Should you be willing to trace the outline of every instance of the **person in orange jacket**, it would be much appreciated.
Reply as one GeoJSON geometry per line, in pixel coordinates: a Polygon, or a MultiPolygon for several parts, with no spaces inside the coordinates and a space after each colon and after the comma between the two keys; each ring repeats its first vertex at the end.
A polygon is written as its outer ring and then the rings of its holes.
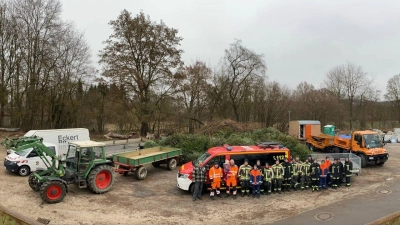
{"type": "Polygon", "coordinates": [[[321,170],[320,179],[320,183],[319,187],[323,189],[326,189],[327,173],[328,175],[329,167],[327,165],[326,161],[322,160],[320,166],[320,172],[321,170]]]}
{"type": "Polygon", "coordinates": [[[326,167],[328,170],[328,171],[326,179],[326,184],[330,186],[331,186],[332,181],[331,180],[331,171],[329,169],[332,163],[330,160],[329,156],[326,156],[325,162],[326,166],[326,167]]]}
{"type": "Polygon", "coordinates": [[[213,201],[215,192],[217,196],[220,197],[221,178],[223,177],[223,173],[221,168],[219,167],[218,162],[215,162],[213,167],[209,170],[209,176],[211,184],[211,185],[210,197],[213,201]]]}
{"type": "Polygon", "coordinates": [[[250,185],[252,185],[253,198],[255,197],[260,198],[260,186],[262,182],[261,175],[261,173],[256,163],[250,173],[250,185]]]}
{"type": "Polygon", "coordinates": [[[239,170],[237,165],[235,165],[235,163],[233,159],[231,159],[230,162],[229,169],[229,173],[227,173],[227,178],[226,183],[227,189],[226,190],[227,196],[225,197],[229,197],[230,195],[230,191],[232,188],[233,194],[233,199],[236,199],[237,191],[237,182],[238,170],[239,170]]]}

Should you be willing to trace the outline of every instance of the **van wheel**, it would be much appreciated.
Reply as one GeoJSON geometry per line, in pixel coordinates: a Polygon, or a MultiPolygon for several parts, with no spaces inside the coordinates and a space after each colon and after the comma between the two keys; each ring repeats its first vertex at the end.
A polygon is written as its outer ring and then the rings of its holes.
{"type": "Polygon", "coordinates": [[[25,176],[29,175],[30,171],[30,168],[27,166],[21,166],[18,170],[18,174],[21,176],[25,176]]]}

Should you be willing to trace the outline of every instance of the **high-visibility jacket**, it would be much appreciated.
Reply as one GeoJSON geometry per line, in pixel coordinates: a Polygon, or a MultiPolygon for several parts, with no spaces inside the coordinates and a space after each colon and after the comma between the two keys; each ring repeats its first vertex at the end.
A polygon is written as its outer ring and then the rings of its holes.
{"type": "Polygon", "coordinates": [[[294,177],[295,176],[299,175],[299,172],[301,172],[302,163],[300,162],[296,162],[292,164],[292,169],[294,177]]]}
{"type": "Polygon", "coordinates": [[[214,182],[220,182],[223,175],[222,170],[220,167],[216,168],[213,166],[209,171],[209,178],[214,180],[214,182]]]}
{"type": "MultiPolygon", "coordinates": [[[[328,168],[329,169],[332,164],[330,160],[325,160],[325,164],[326,168],[328,168]]],[[[330,171],[329,170],[329,172],[330,172],[330,171]]]]}
{"type": "Polygon", "coordinates": [[[274,176],[274,173],[272,168],[264,168],[262,171],[262,176],[264,181],[266,181],[270,182],[274,176]]]}
{"type": "Polygon", "coordinates": [[[353,165],[351,161],[347,161],[346,163],[345,161],[344,168],[344,172],[346,176],[346,177],[350,177],[352,175],[353,165]]]}
{"type": "Polygon", "coordinates": [[[329,169],[332,176],[335,177],[339,177],[340,175],[340,169],[339,164],[335,163],[333,163],[332,165],[331,163],[330,169],[329,169]]]}
{"type": "Polygon", "coordinates": [[[273,172],[274,174],[274,178],[277,179],[282,179],[284,174],[284,170],[282,165],[280,164],[276,165],[278,164],[274,164],[272,167],[273,172]]]}
{"type": "Polygon", "coordinates": [[[251,170],[250,175],[250,184],[254,185],[258,185],[261,184],[261,174],[260,170],[256,169],[258,170],[253,170],[255,169],[251,170]]]}
{"type": "Polygon", "coordinates": [[[305,163],[307,162],[303,163],[301,169],[302,167],[301,171],[302,169],[302,175],[306,176],[310,176],[310,168],[311,164],[309,162],[305,163]]]}
{"type": "Polygon", "coordinates": [[[227,179],[236,179],[238,175],[238,170],[239,170],[237,166],[235,165],[231,166],[233,165],[230,165],[230,169],[228,175],[227,174],[227,179]]]}
{"type": "Polygon", "coordinates": [[[326,177],[328,175],[329,169],[329,168],[326,163],[322,163],[321,165],[320,163],[320,173],[321,177],[326,177]]]}
{"type": "Polygon", "coordinates": [[[244,164],[240,166],[239,171],[239,179],[245,181],[249,180],[250,178],[250,173],[251,169],[252,169],[250,165],[244,165],[244,164]]]}

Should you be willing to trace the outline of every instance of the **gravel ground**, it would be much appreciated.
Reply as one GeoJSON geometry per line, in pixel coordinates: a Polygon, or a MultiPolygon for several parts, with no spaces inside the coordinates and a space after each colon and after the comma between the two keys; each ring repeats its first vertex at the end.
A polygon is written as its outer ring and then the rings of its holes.
{"type": "MultiPolygon", "coordinates": [[[[50,224],[102,224],[106,225],[117,224],[221,224],[262,224],[269,223],[326,205],[339,203],[342,199],[353,198],[362,198],[375,191],[376,187],[394,178],[400,177],[400,172],[398,171],[400,154],[400,144],[388,144],[386,148],[390,155],[389,160],[383,167],[371,166],[363,169],[359,177],[353,176],[352,185],[349,189],[344,187],[334,190],[330,189],[319,192],[301,191],[286,193],[281,195],[263,196],[259,199],[237,197],[236,201],[231,198],[211,201],[206,194],[201,201],[193,202],[189,193],[182,191],[176,187],[176,177],[177,169],[171,172],[165,168],[148,168],[148,177],[142,181],[137,181],[132,173],[127,176],[116,175],[116,182],[111,192],[101,195],[92,194],[88,189],[81,189],[70,184],[69,192],[62,203],[54,204],[47,204],[42,201],[38,193],[30,189],[27,182],[28,178],[19,176],[6,171],[3,165],[3,160],[0,161],[0,201],[2,205],[35,220],[39,217],[50,220],[50,224]]],[[[3,146],[0,150],[0,157],[6,156],[3,146]]]]}

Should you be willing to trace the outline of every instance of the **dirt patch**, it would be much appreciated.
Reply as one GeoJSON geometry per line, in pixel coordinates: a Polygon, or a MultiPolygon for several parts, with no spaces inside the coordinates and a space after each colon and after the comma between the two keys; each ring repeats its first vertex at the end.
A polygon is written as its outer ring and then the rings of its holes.
{"type": "MultiPolygon", "coordinates": [[[[0,203],[9,209],[20,213],[35,220],[39,217],[51,220],[50,224],[98,224],[102,225],[125,224],[213,224],[261,224],[269,223],[305,212],[319,207],[337,203],[344,199],[355,198],[366,198],[380,189],[384,189],[386,183],[400,178],[400,173],[397,169],[400,165],[400,144],[391,144],[386,146],[390,154],[390,160],[382,167],[373,166],[363,169],[360,175],[352,177],[352,186],[348,188],[342,187],[336,190],[329,189],[319,192],[301,191],[263,196],[259,199],[244,197],[239,197],[235,200],[231,198],[224,198],[211,201],[206,193],[201,201],[193,202],[190,194],[176,187],[176,174],[177,170],[171,171],[162,166],[158,168],[148,167],[148,177],[142,181],[137,181],[132,173],[127,176],[117,176],[114,188],[111,192],[100,195],[93,194],[88,190],[79,188],[73,185],[69,185],[70,191],[62,203],[49,205],[43,202],[38,193],[31,190],[27,183],[27,177],[21,177],[6,171],[3,166],[3,160],[0,160],[0,203]]],[[[0,147],[0,158],[5,156],[5,149],[0,147]]]]}

